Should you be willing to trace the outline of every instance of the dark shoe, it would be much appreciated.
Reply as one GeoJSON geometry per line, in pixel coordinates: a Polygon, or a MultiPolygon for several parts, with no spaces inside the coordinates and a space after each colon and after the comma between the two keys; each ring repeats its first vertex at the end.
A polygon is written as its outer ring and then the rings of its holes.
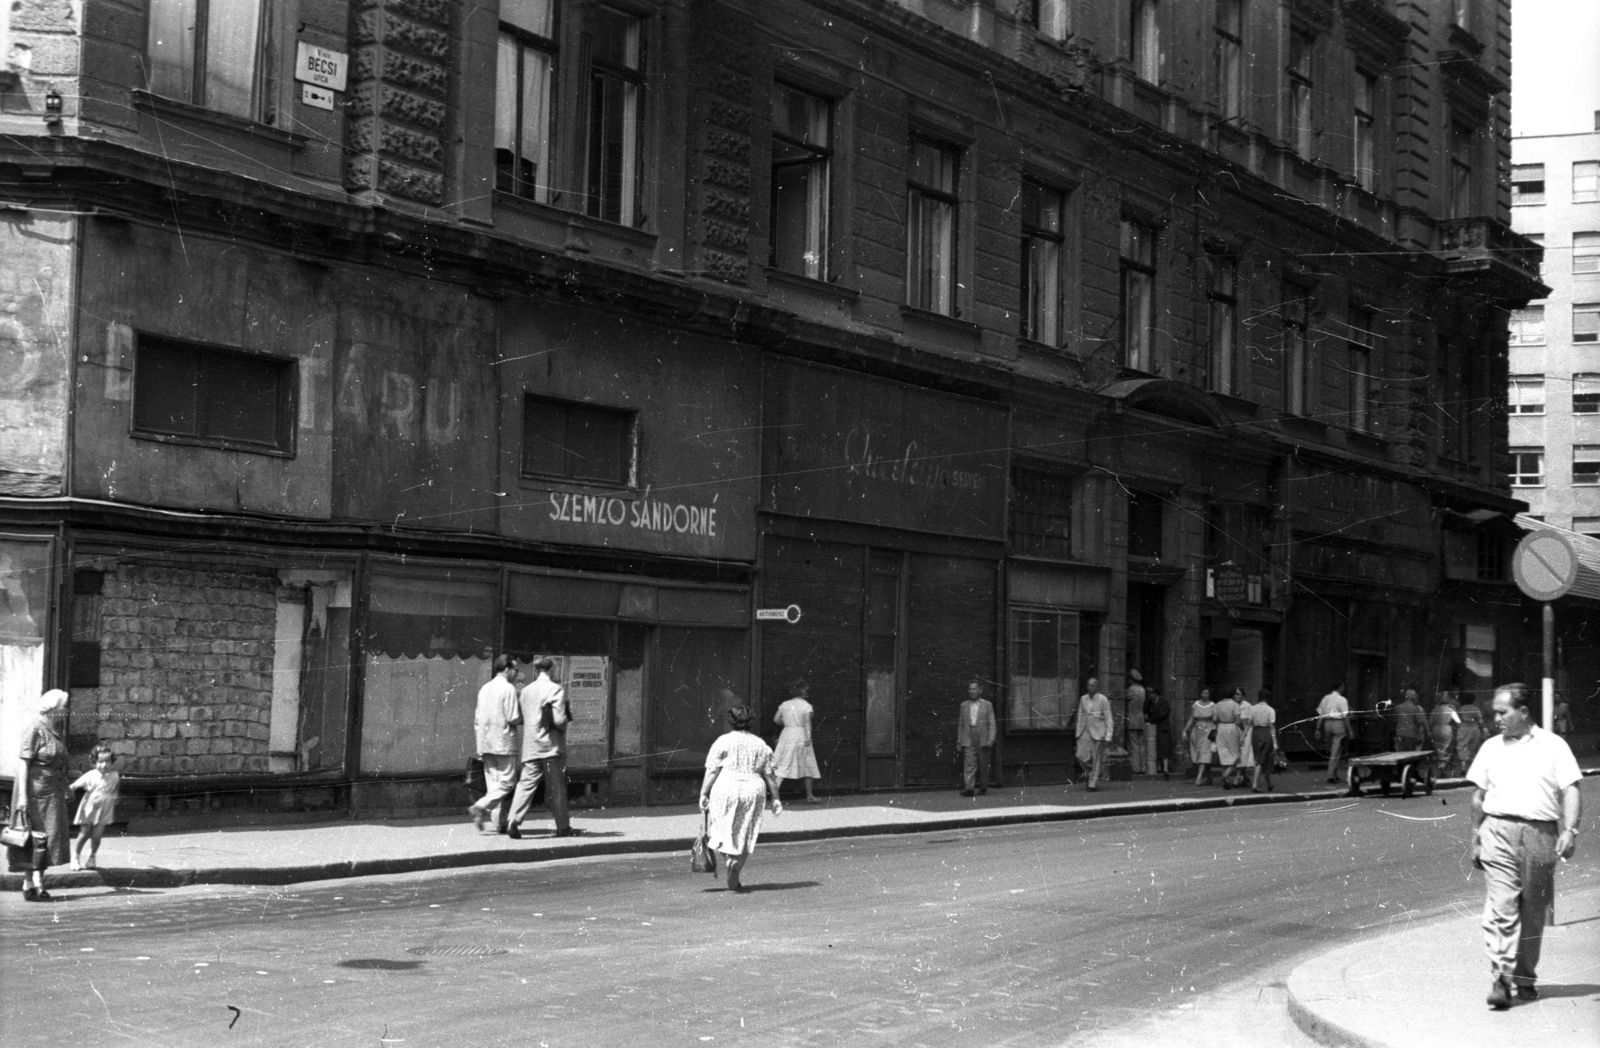
{"type": "Polygon", "coordinates": [[[970,797],[975,796],[975,791],[970,789],[963,789],[959,795],[966,797],[970,797]]]}
{"type": "Polygon", "coordinates": [[[980,796],[986,795],[988,791],[987,789],[980,789],[976,792],[980,796]]]}
{"type": "Polygon", "coordinates": [[[44,902],[48,902],[53,901],[53,896],[46,890],[42,888],[38,890],[36,895],[37,901],[44,902]]]}
{"type": "Polygon", "coordinates": [[[25,902],[36,902],[39,898],[39,894],[38,890],[31,887],[24,887],[22,894],[25,902]]]}
{"type": "Polygon", "coordinates": [[[569,827],[565,829],[557,829],[553,834],[554,837],[561,838],[572,837],[581,835],[583,831],[577,828],[569,827]]]}
{"type": "Polygon", "coordinates": [[[1097,787],[1092,783],[1086,785],[1086,790],[1089,792],[1097,792],[1097,787]]]}
{"type": "Polygon", "coordinates": [[[481,833],[486,825],[487,817],[487,813],[475,805],[471,805],[468,809],[468,814],[472,819],[476,830],[481,833]]]}
{"type": "Polygon", "coordinates": [[[508,835],[508,827],[504,825],[496,826],[495,832],[500,835],[508,835]]]}
{"type": "Polygon", "coordinates": [[[1509,983],[1504,977],[1497,977],[1492,985],[1487,997],[1487,1005],[1494,1010],[1505,1010],[1511,1008],[1511,995],[1509,983]]]}
{"type": "Polygon", "coordinates": [[[1535,986],[1531,984],[1523,984],[1515,986],[1515,995],[1516,999],[1526,1001],[1534,1001],[1539,999],[1539,993],[1535,986]]]}
{"type": "Polygon", "coordinates": [[[506,833],[509,838],[515,840],[519,840],[523,838],[519,828],[513,825],[507,827],[506,833]]]}

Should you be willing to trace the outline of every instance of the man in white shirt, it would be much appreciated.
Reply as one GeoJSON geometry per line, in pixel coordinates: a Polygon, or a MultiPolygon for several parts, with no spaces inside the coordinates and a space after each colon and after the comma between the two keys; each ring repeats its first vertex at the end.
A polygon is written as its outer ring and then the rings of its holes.
{"type": "Polygon", "coordinates": [[[515,685],[519,672],[517,660],[512,656],[501,654],[493,662],[494,676],[479,690],[475,714],[475,735],[477,752],[483,763],[486,791],[485,796],[469,807],[468,812],[478,830],[483,831],[490,809],[496,809],[497,832],[506,834],[510,799],[518,778],[520,740],[518,730],[521,720],[515,685]]]}
{"type": "Polygon", "coordinates": [[[1317,709],[1318,722],[1316,732],[1318,738],[1327,738],[1330,748],[1327,783],[1335,783],[1339,781],[1337,770],[1349,731],[1349,702],[1341,693],[1345,683],[1339,682],[1321,700],[1317,709]]]}
{"type": "Polygon", "coordinates": [[[957,745],[962,754],[964,787],[961,792],[963,796],[986,795],[990,777],[990,759],[996,736],[996,726],[992,704],[984,697],[983,683],[975,679],[968,684],[968,699],[961,703],[958,714],[957,745]]]}
{"type": "Polygon", "coordinates": [[[1105,778],[1105,764],[1106,752],[1114,733],[1114,717],[1109,699],[1098,690],[1098,679],[1090,678],[1087,682],[1087,692],[1080,698],[1076,716],[1077,760],[1088,772],[1086,790],[1094,793],[1097,789],[1097,781],[1105,778]]]}
{"type": "Polygon", "coordinates": [[[1553,900],[1555,862],[1573,853],[1581,817],[1580,770],[1565,740],[1533,724],[1530,689],[1523,683],[1500,685],[1493,699],[1493,714],[1501,733],[1483,743],[1466,776],[1477,787],[1472,800],[1473,837],[1471,862],[1486,873],[1487,895],[1483,923],[1494,980],[1487,999],[1489,1006],[1499,1011],[1511,1007],[1511,998],[1534,1001],[1538,996],[1535,982],[1547,909],[1553,900]]]}

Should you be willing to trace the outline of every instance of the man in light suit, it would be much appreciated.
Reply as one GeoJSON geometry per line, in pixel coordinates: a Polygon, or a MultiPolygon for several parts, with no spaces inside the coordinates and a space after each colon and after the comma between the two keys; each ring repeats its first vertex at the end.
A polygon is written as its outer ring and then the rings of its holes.
{"type": "Polygon", "coordinates": [[[1082,765],[1089,769],[1086,788],[1090,793],[1097,790],[1097,781],[1105,778],[1105,757],[1115,726],[1111,704],[1107,696],[1099,692],[1097,678],[1089,678],[1086,692],[1080,699],[1077,712],[1076,734],[1077,742],[1077,758],[1082,765]]]}
{"type": "Polygon", "coordinates": [[[968,699],[961,703],[958,718],[957,744],[963,754],[963,796],[983,795],[987,793],[991,749],[995,741],[996,731],[993,706],[984,696],[982,683],[974,679],[968,686],[968,699]]]}
{"type": "Polygon", "coordinates": [[[571,719],[565,689],[550,678],[555,662],[550,657],[540,657],[531,664],[537,678],[522,690],[519,699],[523,728],[520,775],[513,799],[508,828],[508,837],[521,839],[520,826],[532,806],[534,794],[542,780],[545,785],[545,801],[554,818],[556,837],[573,836],[581,832],[571,827],[568,812],[565,770],[565,731],[571,719]]]}

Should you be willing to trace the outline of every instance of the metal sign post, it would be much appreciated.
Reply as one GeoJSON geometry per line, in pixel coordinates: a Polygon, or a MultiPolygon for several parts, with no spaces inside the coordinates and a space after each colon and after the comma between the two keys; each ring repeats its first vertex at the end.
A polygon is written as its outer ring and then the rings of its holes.
{"type": "Polygon", "coordinates": [[[1532,599],[1542,601],[1543,665],[1541,725],[1547,730],[1553,729],[1555,659],[1554,654],[1554,618],[1553,601],[1568,594],[1578,576],[1578,558],[1571,545],[1562,534],[1552,531],[1536,531],[1525,535],[1514,552],[1512,564],[1514,579],[1523,593],[1532,599]]]}

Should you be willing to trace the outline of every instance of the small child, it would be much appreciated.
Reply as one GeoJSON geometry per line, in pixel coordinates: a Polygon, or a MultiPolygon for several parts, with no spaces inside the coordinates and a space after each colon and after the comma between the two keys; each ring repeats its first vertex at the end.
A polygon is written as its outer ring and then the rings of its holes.
{"type": "Polygon", "coordinates": [[[71,785],[74,790],[82,788],[87,791],[76,813],[76,819],[80,829],[79,835],[73,846],[71,868],[75,870],[95,868],[100,844],[106,826],[113,821],[120,785],[120,774],[112,767],[116,757],[106,745],[99,745],[91,752],[96,766],[85,773],[71,785]],[[87,861],[83,855],[86,843],[90,846],[87,861]]]}

